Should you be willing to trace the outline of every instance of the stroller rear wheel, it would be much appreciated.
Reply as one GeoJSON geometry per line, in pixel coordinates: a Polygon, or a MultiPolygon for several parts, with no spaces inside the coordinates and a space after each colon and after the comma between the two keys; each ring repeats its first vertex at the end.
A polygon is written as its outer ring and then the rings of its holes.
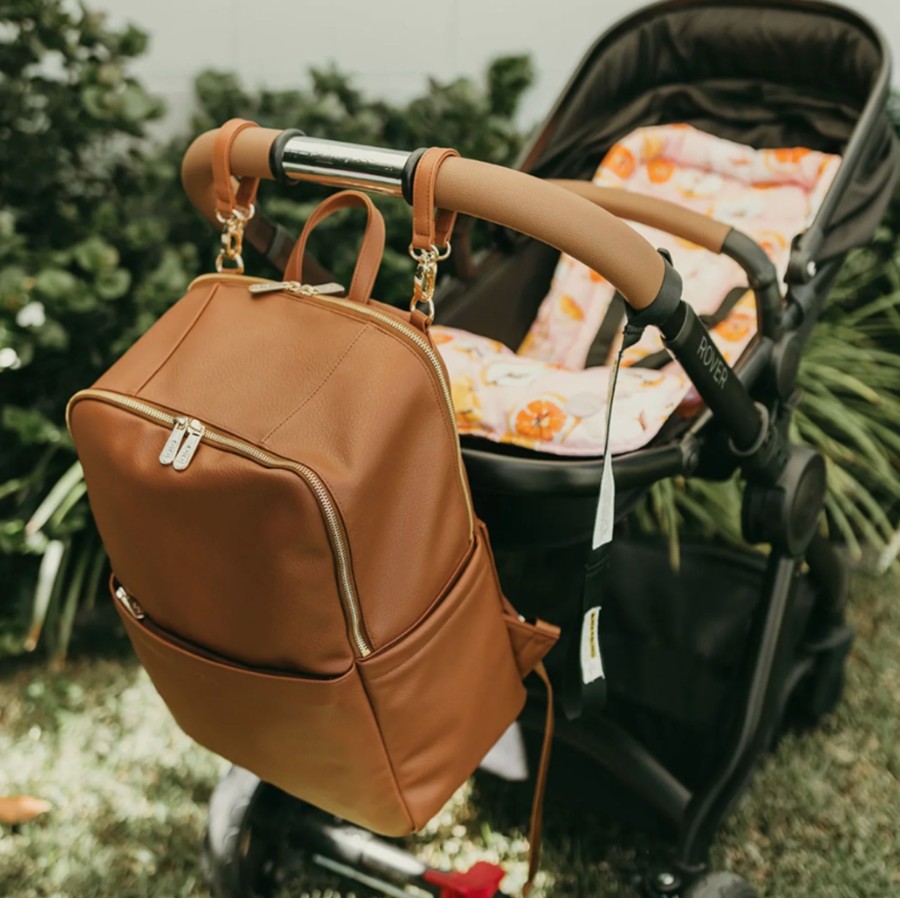
{"type": "Polygon", "coordinates": [[[276,790],[266,789],[255,774],[233,765],[216,786],[210,800],[207,829],[203,855],[204,869],[212,895],[216,898],[245,898],[249,895],[266,896],[274,889],[277,858],[272,855],[279,841],[266,832],[266,821],[277,820],[277,816],[270,813],[271,800],[276,790]]]}
{"type": "Polygon", "coordinates": [[[745,880],[730,872],[713,872],[706,875],[692,884],[684,894],[682,898],[758,898],[757,893],[745,880]]]}

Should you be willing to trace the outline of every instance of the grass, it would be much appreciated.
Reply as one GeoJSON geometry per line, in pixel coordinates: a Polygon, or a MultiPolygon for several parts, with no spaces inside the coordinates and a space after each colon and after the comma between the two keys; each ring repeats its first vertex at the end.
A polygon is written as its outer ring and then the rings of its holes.
{"type": "MultiPolygon", "coordinates": [[[[197,747],[174,726],[143,672],[130,657],[75,658],[62,673],[21,661],[0,666],[0,794],[30,793],[50,800],[53,811],[18,830],[0,829],[0,894],[12,898],[170,898],[208,895],[199,864],[206,802],[225,763],[197,747]]],[[[847,670],[847,694],[837,710],[815,732],[788,735],[765,762],[718,838],[713,865],[741,872],[768,898],[887,898],[900,891],[900,573],[895,570],[879,580],[857,573],[850,619],[859,636],[847,670]]],[[[646,860],[649,840],[614,828],[549,801],[542,895],[600,898],[629,895],[628,878],[646,860]]],[[[504,786],[462,791],[417,847],[426,858],[465,866],[478,857],[513,858],[511,886],[523,876],[525,792],[504,786]]],[[[281,898],[340,898],[341,893],[318,877],[300,873],[282,891],[281,898]]]]}

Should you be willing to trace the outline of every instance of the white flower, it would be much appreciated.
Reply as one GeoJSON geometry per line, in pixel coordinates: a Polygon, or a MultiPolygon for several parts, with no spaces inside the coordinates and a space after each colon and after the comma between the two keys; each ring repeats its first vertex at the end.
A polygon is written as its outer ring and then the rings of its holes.
{"type": "Polygon", "coordinates": [[[37,301],[32,301],[20,309],[16,317],[17,324],[21,327],[40,327],[45,323],[46,319],[45,310],[43,304],[37,301]]]}
{"type": "Polygon", "coordinates": [[[4,347],[0,349],[0,369],[7,369],[5,368],[15,369],[21,367],[21,360],[15,350],[11,347],[4,347]]]}

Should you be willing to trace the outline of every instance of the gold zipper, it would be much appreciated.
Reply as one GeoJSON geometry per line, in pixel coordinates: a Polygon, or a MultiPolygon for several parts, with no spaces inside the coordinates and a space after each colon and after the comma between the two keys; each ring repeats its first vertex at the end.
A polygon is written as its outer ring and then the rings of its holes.
{"type": "MultiPolygon", "coordinates": [[[[275,282],[268,279],[238,275],[218,274],[201,275],[190,283],[190,287],[207,279],[240,283],[248,287],[251,294],[270,293],[276,291],[323,301],[340,306],[374,319],[405,335],[421,349],[435,371],[450,419],[451,429],[455,436],[459,480],[467,510],[470,541],[474,535],[474,515],[460,448],[451,390],[444,368],[438,355],[429,342],[414,328],[385,313],[358,302],[320,292],[315,287],[297,282],[275,282]],[[265,285],[265,289],[254,289],[255,285],[265,285]]],[[[323,288],[330,288],[335,285],[327,284],[323,288]]]]}
{"type": "MultiPolygon", "coordinates": [[[[262,451],[257,447],[204,426],[193,418],[187,428],[189,434],[171,465],[177,470],[184,470],[189,464],[201,440],[225,447],[269,467],[285,469],[295,472],[305,481],[317,499],[337,563],[340,595],[356,648],[361,658],[370,655],[373,650],[366,637],[354,581],[349,553],[342,524],[333,500],[323,481],[313,470],[302,464],[262,451]],[[186,453],[192,433],[197,436],[192,449],[186,453]]],[[[81,399],[92,398],[133,411],[148,419],[170,426],[179,427],[181,416],[166,412],[146,402],[101,389],[88,389],[79,392],[70,400],[67,409],[67,420],[72,406],[81,399]]]]}

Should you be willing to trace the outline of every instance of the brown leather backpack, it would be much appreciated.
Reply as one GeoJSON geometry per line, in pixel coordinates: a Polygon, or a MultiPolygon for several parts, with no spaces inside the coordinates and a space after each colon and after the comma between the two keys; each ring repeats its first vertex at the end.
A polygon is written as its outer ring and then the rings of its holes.
{"type": "MultiPolygon", "coordinates": [[[[558,637],[555,627],[522,620],[501,594],[484,526],[476,519],[460,454],[447,375],[429,336],[429,318],[420,312],[405,313],[369,298],[384,246],[384,221],[366,195],[345,191],[326,200],[308,220],[281,284],[225,272],[205,276],[91,387],[76,394],[68,405],[69,424],[85,473],[90,503],[114,570],[111,588],[128,635],[156,687],[183,729],[203,745],[310,803],[384,834],[400,835],[423,826],[467,777],[524,706],[523,682],[558,637]],[[299,282],[304,249],[311,230],[326,216],[351,204],[366,208],[369,220],[346,299],[299,282]]],[[[245,178],[236,194],[228,168],[230,142],[246,122],[221,128],[213,159],[220,216],[225,225],[226,260],[240,254],[240,224],[250,213],[257,183],[245,178]]],[[[419,163],[415,185],[417,242],[434,244],[433,180],[444,153],[430,150],[419,163]]],[[[445,239],[453,222],[438,215],[437,226],[445,239]]]]}

